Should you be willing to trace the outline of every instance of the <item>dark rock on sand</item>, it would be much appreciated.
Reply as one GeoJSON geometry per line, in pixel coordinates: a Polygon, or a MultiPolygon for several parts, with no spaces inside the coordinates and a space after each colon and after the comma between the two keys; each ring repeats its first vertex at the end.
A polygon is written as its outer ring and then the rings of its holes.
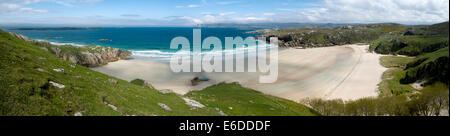
{"type": "Polygon", "coordinates": [[[192,87],[193,86],[195,86],[201,83],[201,82],[205,82],[210,80],[209,79],[205,77],[195,77],[195,78],[191,80],[192,87]]]}

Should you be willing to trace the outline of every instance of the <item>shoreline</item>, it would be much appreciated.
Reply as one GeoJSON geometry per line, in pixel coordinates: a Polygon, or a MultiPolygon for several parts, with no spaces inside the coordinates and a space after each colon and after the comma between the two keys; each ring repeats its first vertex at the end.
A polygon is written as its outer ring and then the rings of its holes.
{"type": "Polygon", "coordinates": [[[272,84],[261,84],[257,83],[260,73],[250,73],[246,72],[240,73],[202,73],[211,80],[210,81],[202,82],[196,86],[191,86],[191,81],[194,77],[198,77],[200,73],[173,73],[168,64],[150,60],[139,60],[135,59],[113,62],[103,66],[91,69],[129,81],[139,78],[148,81],[157,89],[169,89],[179,94],[185,94],[193,90],[200,90],[209,86],[222,82],[238,82],[243,86],[268,94],[298,102],[302,99],[307,98],[338,99],[351,100],[378,95],[378,85],[381,81],[381,76],[386,69],[378,63],[381,55],[367,52],[368,45],[345,45],[331,47],[304,49],[296,49],[292,48],[280,49],[279,54],[279,70],[278,81],[272,84]]]}

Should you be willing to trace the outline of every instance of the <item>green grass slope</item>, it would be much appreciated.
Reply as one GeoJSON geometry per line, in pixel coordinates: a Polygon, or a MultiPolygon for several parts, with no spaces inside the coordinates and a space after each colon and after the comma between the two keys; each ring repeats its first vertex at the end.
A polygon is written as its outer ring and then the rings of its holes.
{"type": "MultiPolygon", "coordinates": [[[[232,89],[233,94],[225,94],[232,96],[238,95],[242,93],[255,98],[255,102],[261,102],[258,100],[266,100],[272,103],[268,105],[258,104],[253,105],[234,103],[234,108],[245,107],[247,110],[259,112],[245,112],[245,110],[229,111],[224,108],[230,104],[224,98],[223,102],[218,101],[215,105],[199,102],[207,106],[204,108],[194,108],[186,104],[184,97],[193,97],[196,95],[182,96],[171,93],[167,94],[106,75],[58,58],[50,52],[41,48],[34,43],[25,41],[13,36],[6,32],[0,30],[0,115],[15,116],[31,115],[34,116],[49,116],[53,115],[62,116],[72,116],[80,112],[83,116],[90,115],[94,116],[101,115],[114,115],[112,116],[131,115],[185,116],[196,115],[223,115],[215,108],[220,108],[224,114],[229,115],[318,115],[311,110],[300,104],[278,98],[269,96],[235,85],[222,84],[214,86],[223,90],[228,90],[232,89]],[[171,110],[165,110],[162,105],[168,106],[171,110]],[[64,85],[64,88],[58,88],[58,85],[64,85]],[[271,112],[271,108],[277,109],[271,112]]],[[[218,97],[202,97],[205,99],[214,99],[222,97],[221,95],[215,95],[218,97]]],[[[208,93],[208,89],[196,92],[197,93],[208,93]]],[[[238,101],[247,101],[248,99],[239,98],[238,101]]]]}
{"type": "Polygon", "coordinates": [[[206,88],[201,91],[193,91],[185,95],[188,97],[210,106],[215,107],[223,111],[228,115],[262,115],[266,116],[277,115],[281,112],[285,115],[292,116],[300,115],[304,116],[308,116],[317,115],[317,113],[311,109],[307,107],[291,101],[264,94],[251,89],[242,88],[239,84],[235,83],[228,84],[223,83],[206,88]]]}
{"type": "Polygon", "coordinates": [[[380,64],[385,67],[389,69],[384,72],[382,76],[382,81],[378,84],[379,90],[379,95],[381,96],[400,95],[405,93],[417,91],[417,90],[412,87],[411,85],[407,84],[403,84],[399,81],[405,77],[406,70],[405,72],[404,69],[408,63],[414,61],[414,58],[403,57],[397,56],[382,56],[380,59],[380,64]]]}
{"type": "Polygon", "coordinates": [[[449,23],[448,21],[446,22],[440,23],[427,26],[419,26],[410,28],[410,32],[415,35],[444,35],[448,36],[449,34],[449,23]]]}
{"type": "Polygon", "coordinates": [[[448,47],[449,40],[448,36],[405,36],[397,35],[395,36],[389,35],[378,39],[372,42],[370,49],[378,53],[385,54],[397,54],[402,55],[415,56],[426,53],[433,52],[445,47],[448,47]]]}

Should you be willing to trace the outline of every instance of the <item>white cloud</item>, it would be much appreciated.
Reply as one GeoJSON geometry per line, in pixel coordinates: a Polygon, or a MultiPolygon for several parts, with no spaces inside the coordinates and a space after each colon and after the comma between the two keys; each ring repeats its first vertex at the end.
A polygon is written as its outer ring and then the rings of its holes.
{"type": "Polygon", "coordinates": [[[219,13],[220,16],[224,16],[236,14],[236,12],[222,12],[224,13],[219,13]]]}
{"type": "Polygon", "coordinates": [[[0,3],[0,14],[20,14],[39,13],[44,13],[48,12],[47,10],[43,9],[34,9],[29,7],[30,5],[43,2],[48,2],[57,4],[62,5],[68,7],[76,7],[75,4],[84,3],[93,3],[100,2],[103,0],[1,0],[0,3]]]}
{"type": "Polygon", "coordinates": [[[189,8],[201,7],[200,6],[200,5],[191,4],[191,5],[186,6],[189,8]]]}
{"type": "MultiPolygon", "coordinates": [[[[100,24],[107,21],[124,25],[128,23],[131,25],[156,24],[167,25],[171,24],[178,25],[184,25],[216,23],[248,23],[271,22],[303,22],[336,23],[370,23],[389,22],[413,24],[420,23],[437,23],[449,20],[449,0],[321,0],[316,3],[309,3],[310,8],[296,8],[292,6],[287,7],[285,6],[279,7],[273,6],[273,9],[264,9],[264,12],[256,12],[245,13],[230,11],[231,12],[216,11],[213,9],[206,9],[211,12],[199,12],[198,15],[187,16],[181,15],[173,15],[177,17],[158,19],[146,19],[142,16],[129,14],[125,14],[118,18],[107,18],[110,20],[103,20],[99,18],[92,18],[86,19],[82,18],[68,19],[71,17],[61,18],[40,18],[41,22],[52,22],[64,24],[76,23],[95,24],[100,24]]],[[[100,0],[0,0],[0,15],[7,14],[27,14],[52,12],[37,7],[33,7],[32,4],[44,2],[59,4],[68,7],[75,7],[83,3],[93,3],[102,1],[100,0]]],[[[231,4],[238,1],[210,2],[210,5],[204,1],[200,1],[203,3],[176,6],[176,8],[184,8],[207,7],[211,5],[216,4],[222,5],[231,4]]],[[[13,20],[18,20],[24,22],[38,22],[39,19],[33,20],[26,18],[16,18],[13,20]]],[[[5,22],[9,20],[3,18],[0,21],[5,22]]]]}
{"type": "Polygon", "coordinates": [[[186,16],[181,17],[179,18],[182,19],[190,21],[194,23],[195,24],[203,24],[204,22],[202,20],[190,17],[186,16]]]}
{"type": "Polygon", "coordinates": [[[25,5],[20,3],[0,3],[0,14],[11,14],[28,13],[44,13],[48,11],[46,10],[36,9],[25,7],[25,5]]]}
{"type": "Polygon", "coordinates": [[[318,8],[300,9],[289,14],[284,15],[287,16],[292,16],[298,19],[294,21],[311,22],[324,22],[357,23],[391,22],[410,23],[432,23],[448,21],[449,17],[449,0],[324,0],[318,8]]]}
{"type": "Polygon", "coordinates": [[[201,6],[202,5],[191,4],[190,5],[182,6],[180,5],[174,7],[176,8],[196,8],[201,6]]]}
{"type": "Polygon", "coordinates": [[[120,16],[125,17],[140,17],[140,15],[136,14],[123,14],[120,16]]]}
{"type": "Polygon", "coordinates": [[[410,24],[419,24],[428,23],[428,24],[449,21],[449,0],[324,0],[317,3],[312,3],[316,5],[311,8],[282,8],[274,9],[274,12],[259,13],[255,13],[244,15],[230,14],[226,13],[212,14],[205,14],[199,17],[189,17],[196,20],[192,23],[219,23],[234,22],[241,23],[264,22],[309,22],[332,23],[375,23],[390,22],[410,24]]]}
{"type": "Polygon", "coordinates": [[[216,13],[216,14],[209,12],[205,12],[202,16],[198,17],[196,17],[184,16],[180,18],[185,20],[192,25],[199,24],[203,24],[224,23],[251,23],[264,22],[271,21],[275,21],[271,19],[271,16],[277,15],[275,13],[271,13],[253,14],[248,14],[244,15],[236,14],[236,12],[228,12],[216,13]]]}
{"type": "Polygon", "coordinates": [[[316,5],[311,8],[282,8],[274,9],[273,12],[259,13],[253,13],[245,15],[237,15],[233,12],[231,16],[224,17],[227,13],[209,14],[198,17],[196,22],[209,23],[234,22],[242,23],[263,22],[303,22],[336,23],[375,23],[390,22],[410,24],[420,24],[427,23],[427,24],[443,22],[449,20],[449,0],[324,0],[317,3],[310,3],[310,5],[316,5]]]}
{"type": "Polygon", "coordinates": [[[264,13],[261,15],[266,16],[273,16],[277,14],[275,13],[264,13]]]}
{"type": "Polygon", "coordinates": [[[217,4],[222,5],[228,5],[232,4],[241,3],[238,1],[220,1],[222,2],[217,2],[217,4]]]}

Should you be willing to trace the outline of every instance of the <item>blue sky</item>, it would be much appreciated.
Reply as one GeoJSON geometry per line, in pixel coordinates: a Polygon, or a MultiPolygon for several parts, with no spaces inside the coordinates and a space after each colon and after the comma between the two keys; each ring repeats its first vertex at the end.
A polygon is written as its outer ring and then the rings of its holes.
{"type": "Polygon", "coordinates": [[[17,24],[36,24],[82,26],[186,26],[198,24],[221,23],[250,23],[273,22],[302,22],[325,23],[368,23],[391,22],[410,24],[427,24],[447,21],[449,17],[449,0],[276,0],[166,0],[0,0],[0,24],[6,25],[17,24]]]}

